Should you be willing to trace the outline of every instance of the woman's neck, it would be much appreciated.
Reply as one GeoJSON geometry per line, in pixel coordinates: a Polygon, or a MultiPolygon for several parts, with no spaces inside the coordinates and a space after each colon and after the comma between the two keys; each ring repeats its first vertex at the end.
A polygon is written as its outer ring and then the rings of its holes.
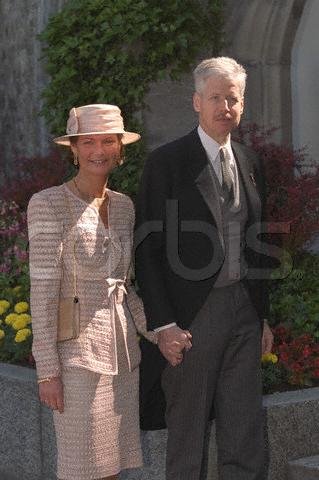
{"type": "Polygon", "coordinates": [[[101,198],[106,197],[107,177],[95,176],[88,175],[87,173],[84,175],[79,172],[73,179],[75,186],[79,192],[93,198],[101,198]]]}

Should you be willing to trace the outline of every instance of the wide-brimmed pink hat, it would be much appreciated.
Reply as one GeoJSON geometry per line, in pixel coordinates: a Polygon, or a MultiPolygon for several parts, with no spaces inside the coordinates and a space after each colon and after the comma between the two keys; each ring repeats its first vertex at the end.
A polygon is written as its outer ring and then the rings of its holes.
{"type": "Polygon", "coordinates": [[[58,137],[53,140],[56,143],[61,145],[70,146],[70,137],[82,135],[97,134],[122,134],[122,144],[129,144],[138,141],[140,137],[139,133],[128,132],[124,130],[123,118],[121,114],[121,110],[115,105],[103,104],[93,104],[72,108],[69,113],[69,117],[67,122],[66,135],[58,137]]]}

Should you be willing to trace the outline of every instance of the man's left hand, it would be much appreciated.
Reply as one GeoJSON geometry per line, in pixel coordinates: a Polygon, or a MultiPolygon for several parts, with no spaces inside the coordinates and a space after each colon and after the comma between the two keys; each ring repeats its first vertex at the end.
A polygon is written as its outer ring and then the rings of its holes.
{"type": "Polygon", "coordinates": [[[268,321],[264,321],[263,331],[262,338],[262,355],[269,353],[271,353],[274,337],[272,332],[267,322],[268,321]]]}

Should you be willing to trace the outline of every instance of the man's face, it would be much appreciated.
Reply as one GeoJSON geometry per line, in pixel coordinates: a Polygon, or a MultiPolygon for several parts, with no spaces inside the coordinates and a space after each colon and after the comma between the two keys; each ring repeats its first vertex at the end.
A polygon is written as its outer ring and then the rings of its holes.
{"type": "Polygon", "coordinates": [[[199,123],[205,132],[216,141],[220,144],[224,144],[230,132],[237,127],[240,121],[243,110],[244,103],[241,95],[239,86],[237,82],[218,76],[210,76],[207,80],[201,93],[195,92],[193,99],[193,104],[195,111],[199,113],[199,123]]]}

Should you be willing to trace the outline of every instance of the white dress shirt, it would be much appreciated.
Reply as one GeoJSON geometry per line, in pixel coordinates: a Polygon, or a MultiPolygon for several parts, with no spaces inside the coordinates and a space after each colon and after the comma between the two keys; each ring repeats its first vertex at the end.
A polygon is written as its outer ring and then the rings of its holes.
{"type": "Polygon", "coordinates": [[[229,133],[227,140],[225,144],[221,145],[212,138],[204,131],[200,125],[199,125],[197,130],[202,144],[204,148],[208,158],[214,169],[216,175],[221,185],[222,183],[222,173],[221,169],[220,156],[219,152],[221,147],[226,150],[228,157],[232,174],[232,179],[234,187],[234,204],[232,209],[237,209],[239,206],[239,186],[238,171],[233,151],[231,145],[231,137],[229,133]]]}

